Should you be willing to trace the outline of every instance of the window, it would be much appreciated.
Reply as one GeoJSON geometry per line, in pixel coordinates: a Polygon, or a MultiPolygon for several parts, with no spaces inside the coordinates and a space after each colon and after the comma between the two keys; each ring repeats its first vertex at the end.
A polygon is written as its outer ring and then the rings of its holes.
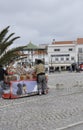
{"type": "Polygon", "coordinates": [[[54,49],[54,51],[60,51],[60,49],[54,49]]]}
{"type": "Polygon", "coordinates": [[[74,57],[71,57],[72,62],[74,59],[74,57]]]}
{"type": "Polygon", "coordinates": [[[58,61],[58,58],[55,58],[55,61],[58,61]]]}
{"type": "Polygon", "coordinates": [[[73,48],[69,48],[69,51],[73,51],[73,48]]]}
{"type": "Polygon", "coordinates": [[[82,49],[83,48],[78,48],[78,52],[81,53],[83,52],[82,49]]]}
{"type": "Polygon", "coordinates": [[[64,58],[61,58],[61,61],[64,61],[64,58]]]}
{"type": "Polygon", "coordinates": [[[66,61],[70,60],[68,59],[70,58],[66,58],[66,61]]]}

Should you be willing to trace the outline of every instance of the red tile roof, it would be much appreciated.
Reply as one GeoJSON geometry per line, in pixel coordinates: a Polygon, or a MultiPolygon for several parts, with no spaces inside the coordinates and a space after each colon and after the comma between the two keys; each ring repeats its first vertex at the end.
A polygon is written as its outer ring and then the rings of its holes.
{"type": "Polygon", "coordinates": [[[35,50],[34,55],[37,54],[35,55],[47,54],[47,52],[45,51],[36,51],[35,50]]]}
{"type": "Polygon", "coordinates": [[[83,38],[77,38],[77,40],[75,41],[53,41],[52,44],[71,44],[75,43],[79,44],[83,44],[83,38]]]}
{"type": "Polygon", "coordinates": [[[54,44],[73,44],[73,41],[61,41],[55,42],[57,41],[51,43],[54,44]]]}
{"type": "Polygon", "coordinates": [[[77,43],[79,44],[83,44],[83,38],[77,38],[77,43]]]}

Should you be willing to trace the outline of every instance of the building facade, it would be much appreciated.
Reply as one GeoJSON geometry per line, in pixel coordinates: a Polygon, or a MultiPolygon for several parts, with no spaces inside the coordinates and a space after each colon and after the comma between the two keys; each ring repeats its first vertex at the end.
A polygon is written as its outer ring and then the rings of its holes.
{"type": "Polygon", "coordinates": [[[78,38],[74,41],[58,41],[52,40],[54,41],[50,44],[43,44],[45,45],[41,44],[39,45],[39,49],[35,51],[33,51],[33,53],[29,51],[24,51],[25,54],[26,52],[26,57],[21,58],[21,61],[19,62],[24,62],[28,63],[27,62],[32,64],[33,65],[35,64],[35,60],[38,59],[44,59],[45,63],[45,66],[48,70],[51,67],[53,67],[54,71],[59,70],[69,70],[69,68],[70,68],[72,64],[78,64],[76,65],[83,64],[83,38],[78,38]]]}
{"type": "Polygon", "coordinates": [[[47,48],[48,53],[49,65],[49,67],[53,66],[54,68],[54,70],[66,70],[70,68],[71,64],[79,64],[83,62],[83,38],[79,38],[75,41],[60,41],[56,42],[58,41],[53,41],[52,43],[48,45],[48,50],[47,48]]]}

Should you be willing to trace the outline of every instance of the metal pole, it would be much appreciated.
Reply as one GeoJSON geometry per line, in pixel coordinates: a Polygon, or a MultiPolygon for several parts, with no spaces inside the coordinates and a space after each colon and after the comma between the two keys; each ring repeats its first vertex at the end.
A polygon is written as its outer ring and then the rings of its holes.
{"type": "Polygon", "coordinates": [[[32,67],[33,65],[33,50],[31,51],[32,59],[32,67]]]}
{"type": "Polygon", "coordinates": [[[79,65],[79,52],[78,54],[78,67],[79,65]]]}
{"type": "Polygon", "coordinates": [[[52,65],[52,56],[51,58],[51,67],[52,65]]]}

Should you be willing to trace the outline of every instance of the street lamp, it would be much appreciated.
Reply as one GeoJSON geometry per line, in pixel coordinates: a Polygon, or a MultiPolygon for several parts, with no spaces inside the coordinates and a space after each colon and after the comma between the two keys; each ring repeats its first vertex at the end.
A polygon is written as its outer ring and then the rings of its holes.
{"type": "Polygon", "coordinates": [[[52,65],[52,55],[51,57],[51,67],[52,65]]]}
{"type": "Polygon", "coordinates": [[[31,52],[32,64],[33,67],[33,49],[31,52]]]}
{"type": "Polygon", "coordinates": [[[79,52],[78,54],[78,67],[79,65],[79,52]]]}

